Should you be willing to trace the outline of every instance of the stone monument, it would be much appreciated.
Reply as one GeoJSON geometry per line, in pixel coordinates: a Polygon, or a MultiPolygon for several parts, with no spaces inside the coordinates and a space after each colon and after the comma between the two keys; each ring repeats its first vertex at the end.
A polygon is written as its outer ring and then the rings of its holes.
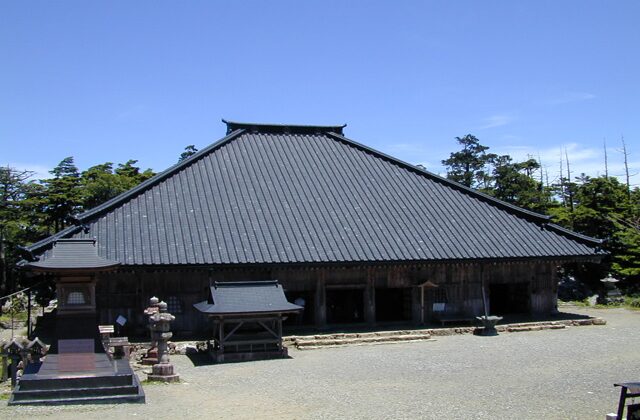
{"type": "Polygon", "coordinates": [[[148,375],[148,381],[174,382],[179,381],[179,375],[174,374],[174,366],[170,364],[167,341],[173,336],[170,330],[170,323],[175,320],[174,316],[167,312],[167,304],[164,302],[158,302],[158,311],[150,316],[152,335],[152,340],[157,344],[158,358],[158,362],[152,366],[152,373],[148,375]]]}

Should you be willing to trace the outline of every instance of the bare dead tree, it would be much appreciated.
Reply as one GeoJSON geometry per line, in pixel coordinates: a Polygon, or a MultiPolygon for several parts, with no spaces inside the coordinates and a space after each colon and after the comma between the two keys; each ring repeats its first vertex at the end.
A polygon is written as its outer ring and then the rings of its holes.
{"type": "Polygon", "coordinates": [[[621,135],[622,149],[622,151],[624,158],[625,173],[626,179],[627,195],[630,203],[631,199],[630,178],[628,163],[628,153],[623,135],[621,135]]]}
{"type": "Polygon", "coordinates": [[[606,142],[606,138],[604,138],[603,141],[604,154],[605,172],[605,178],[607,178],[609,177],[608,170],[608,159],[606,142]]]}
{"type": "Polygon", "coordinates": [[[538,163],[540,170],[540,184],[543,185],[544,185],[544,170],[540,154],[538,154],[538,163]]]}
{"type": "Polygon", "coordinates": [[[567,190],[569,202],[569,207],[572,214],[574,210],[573,196],[573,192],[571,186],[571,175],[569,158],[567,149],[565,147],[565,153],[567,172],[567,180],[569,185],[568,186],[567,190]]]}
{"type": "Polygon", "coordinates": [[[562,202],[564,207],[567,207],[567,205],[565,193],[565,189],[563,171],[563,160],[562,151],[560,154],[560,182],[561,194],[562,202]]]}

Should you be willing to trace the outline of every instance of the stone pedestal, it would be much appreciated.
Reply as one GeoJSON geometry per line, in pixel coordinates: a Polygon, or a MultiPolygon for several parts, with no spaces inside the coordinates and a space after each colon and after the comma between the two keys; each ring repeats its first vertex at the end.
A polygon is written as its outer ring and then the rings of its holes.
{"type": "Polygon", "coordinates": [[[148,381],[175,382],[179,381],[179,375],[174,374],[174,366],[169,363],[161,363],[153,365],[152,370],[152,374],[148,375],[148,381]]]}
{"type": "Polygon", "coordinates": [[[148,349],[145,355],[142,360],[142,364],[145,365],[153,365],[158,363],[158,352],[157,347],[153,347],[149,349],[148,349]]]}

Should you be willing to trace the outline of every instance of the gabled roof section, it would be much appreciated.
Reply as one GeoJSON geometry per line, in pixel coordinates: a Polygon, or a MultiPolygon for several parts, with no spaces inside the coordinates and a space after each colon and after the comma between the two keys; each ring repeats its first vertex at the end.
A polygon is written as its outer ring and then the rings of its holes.
{"type": "Polygon", "coordinates": [[[250,314],[269,314],[295,312],[301,311],[303,307],[288,302],[282,288],[277,281],[273,280],[265,281],[235,282],[217,282],[211,287],[209,300],[194,304],[195,308],[204,313],[211,315],[250,314]]]}
{"type": "MultiPolygon", "coordinates": [[[[549,222],[550,218],[495,199],[358,143],[343,136],[341,126],[302,126],[227,122],[228,135],[224,138],[122,195],[77,217],[80,228],[72,228],[58,235],[85,238],[96,237],[100,255],[130,265],[186,265],[312,263],[339,263],[544,258],[593,258],[603,254],[599,241],[564,229],[549,222]]],[[[28,248],[39,254],[52,243],[51,237],[28,248]]]]}
{"type": "Polygon", "coordinates": [[[97,248],[94,240],[88,239],[58,239],[51,250],[49,258],[39,261],[26,264],[26,266],[36,271],[50,272],[71,271],[101,271],[114,268],[119,265],[119,262],[106,259],[98,256],[97,248]]]}

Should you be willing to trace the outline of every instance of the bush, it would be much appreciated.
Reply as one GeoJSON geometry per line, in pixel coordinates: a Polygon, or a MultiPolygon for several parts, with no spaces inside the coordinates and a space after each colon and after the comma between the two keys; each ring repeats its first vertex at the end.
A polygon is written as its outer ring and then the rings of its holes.
{"type": "Polygon", "coordinates": [[[640,297],[638,296],[626,296],[625,299],[625,305],[630,306],[630,307],[640,309],[640,297]]]}

